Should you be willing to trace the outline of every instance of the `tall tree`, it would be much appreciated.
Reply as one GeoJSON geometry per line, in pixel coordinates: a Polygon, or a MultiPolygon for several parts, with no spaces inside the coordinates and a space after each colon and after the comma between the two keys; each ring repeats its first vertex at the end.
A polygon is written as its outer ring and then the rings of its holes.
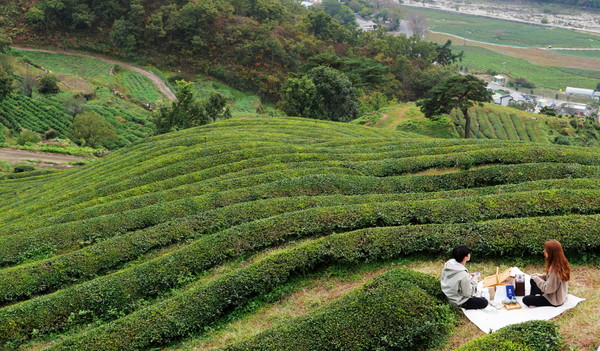
{"type": "Polygon", "coordinates": [[[328,67],[319,66],[310,70],[306,75],[301,78],[290,78],[283,88],[283,95],[280,105],[287,114],[317,119],[337,121],[349,121],[357,117],[359,112],[358,99],[358,94],[352,83],[344,73],[328,67]]]}
{"type": "Polygon", "coordinates": [[[206,100],[199,100],[196,95],[193,89],[193,83],[181,80],[176,82],[178,90],[177,95],[177,100],[171,104],[162,106],[159,111],[156,123],[157,127],[157,134],[184,129],[207,124],[219,119],[226,119],[231,117],[230,111],[226,104],[227,100],[220,94],[213,92],[206,100]]]}
{"type": "Polygon", "coordinates": [[[430,92],[430,97],[417,102],[417,106],[420,106],[421,110],[427,118],[434,119],[441,114],[449,113],[454,109],[458,109],[463,113],[465,120],[465,138],[470,138],[470,132],[471,120],[467,110],[476,104],[480,105],[484,102],[490,102],[492,94],[486,87],[486,82],[472,75],[455,75],[443,81],[434,87],[430,92]]]}
{"type": "Polygon", "coordinates": [[[0,64],[0,101],[1,101],[12,92],[13,88],[13,80],[10,73],[4,66],[0,64]]]}
{"type": "Polygon", "coordinates": [[[71,138],[84,145],[94,147],[107,146],[110,142],[115,141],[118,137],[115,127],[108,122],[100,115],[95,112],[85,112],[75,117],[71,126],[71,138]]]}
{"type": "Polygon", "coordinates": [[[429,24],[426,16],[421,13],[415,12],[410,12],[407,17],[406,20],[409,28],[414,35],[420,38],[423,38],[429,27],[429,24]]]}
{"type": "Polygon", "coordinates": [[[11,37],[7,34],[3,28],[0,28],[0,54],[6,53],[12,43],[12,41],[11,37]]]}

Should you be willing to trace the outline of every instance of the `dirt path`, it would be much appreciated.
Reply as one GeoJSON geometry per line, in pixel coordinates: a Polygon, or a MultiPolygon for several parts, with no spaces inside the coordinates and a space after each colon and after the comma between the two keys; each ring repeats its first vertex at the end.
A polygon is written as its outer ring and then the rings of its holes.
{"type": "Polygon", "coordinates": [[[0,148],[0,160],[8,161],[9,163],[14,164],[26,161],[36,161],[33,163],[44,164],[48,164],[48,167],[52,166],[52,168],[67,168],[72,166],[68,165],[64,165],[65,163],[83,161],[87,158],[76,156],[45,152],[35,151],[31,151],[7,148],[0,148]]]}
{"type": "Polygon", "coordinates": [[[79,53],[57,50],[39,49],[22,47],[20,46],[12,46],[12,48],[25,51],[50,53],[67,55],[72,56],[76,56],[94,59],[118,65],[141,74],[149,78],[153,83],[168,99],[172,101],[176,100],[176,96],[161,78],[153,72],[122,62],[97,56],[79,53]]]}

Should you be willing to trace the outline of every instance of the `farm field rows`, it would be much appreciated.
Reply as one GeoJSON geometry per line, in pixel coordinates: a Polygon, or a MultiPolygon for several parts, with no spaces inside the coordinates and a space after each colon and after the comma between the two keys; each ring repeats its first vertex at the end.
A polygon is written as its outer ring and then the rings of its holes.
{"type": "MultiPolygon", "coordinates": [[[[465,52],[465,56],[463,60],[460,64],[468,68],[470,72],[479,73],[495,72],[499,74],[506,74],[514,78],[521,77],[525,77],[537,87],[541,87],[550,88],[556,90],[564,89],[568,86],[572,86],[590,89],[594,89],[598,81],[598,76],[600,76],[600,70],[581,69],[573,68],[544,66],[533,64],[522,58],[517,58],[502,54],[482,47],[472,46],[460,46],[456,48],[465,52]]],[[[598,62],[600,69],[600,59],[598,62]]]]}
{"type": "Polygon", "coordinates": [[[575,56],[587,58],[600,59],[600,49],[596,50],[551,50],[558,53],[562,55],[571,56],[575,56]]]}
{"type": "MultiPolygon", "coordinates": [[[[573,127],[573,122],[567,118],[559,118],[525,112],[513,108],[492,104],[486,104],[482,106],[477,106],[470,109],[471,121],[471,134],[474,139],[494,139],[543,143],[551,143],[556,136],[568,134],[574,136],[583,135],[586,131],[579,126],[573,127]]],[[[448,138],[460,138],[464,133],[464,117],[460,111],[454,111],[445,118],[438,121],[428,120],[414,103],[408,103],[387,107],[382,112],[382,117],[375,122],[370,122],[370,125],[386,129],[392,129],[417,133],[431,137],[448,138]]],[[[590,137],[586,145],[597,145],[597,134],[595,138],[590,137]]],[[[593,132],[589,128],[587,132],[593,132]]]]}
{"type": "MultiPolygon", "coordinates": [[[[381,275],[366,286],[383,301],[411,306],[420,301],[418,315],[389,315],[398,319],[395,330],[372,323],[380,337],[364,336],[365,348],[390,347],[386,340],[402,337],[434,347],[448,335],[454,317],[439,295],[437,278],[397,269],[417,255],[441,259],[458,243],[469,244],[483,259],[539,258],[548,233],[562,242],[568,256],[575,258],[600,249],[600,157],[593,149],[498,140],[445,140],[428,138],[405,132],[298,118],[231,119],[153,138],[127,147],[82,168],[22,178],[0,180],[0,296],[0,344],[8,348],[63,350],[129,350],[165,347],[184,349],[210,337],[213,328],[225,328],[249,311],[265,308],[302,287],[304,278],[351,267],[369,279],[381,275]],[[408,318],[429,328],[417,329],[402,323],[408,318]],[[444,171],[437,174],[422,174],[434,170],[444,171]]],[[[291,329],[274,324],[261,329],[268,333],[245,342],[255,346],[275,339],[301,341],[297,349],[318,347],[302,336],[314,322],[330,329],[339,341],[349,339],[335,327],[335,319],[358,325],[377,307],[356,283],[339,294],[343,302],[316,303],[291,329]],[[365,318],[355,319],[339,305],[354,306],[365,318]]],[[[234,339],[228,350],[244,349],[241,339],[234,339]]],[[[598,323],[582,327],[582,333],[594,331],[598,323]]],[[[328,343],[326,335],[311,342],[328,343]]]]}
{"type": "Polygon", "coordinates": [[[560,28],[555,28],[482,17],[418,8],[411,8],[411,11],[426,14],[432,31],[451,34],[466,38],[490,43],[529,47],[538,47],[545,48],[549,46],[568,48],[600,48],[600,34],[581,32],[560,28]]]}

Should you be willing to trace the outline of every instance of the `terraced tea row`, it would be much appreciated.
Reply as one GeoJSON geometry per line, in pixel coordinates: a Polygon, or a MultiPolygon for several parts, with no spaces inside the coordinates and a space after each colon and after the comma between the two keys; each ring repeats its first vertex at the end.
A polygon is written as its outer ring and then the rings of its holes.
{"type": "MultiPolygon", "coordinates": [[[[50,348],[50,350],[64,350],[84,347],[88,350],[132,350],[162,344],[201,328],[239,306],[253,296],[267,292],[299,272],[311,271],[339,262],[359,264],[368,260],[386,259],[417,252],[442,253],[459,244],[466,243],[483,255],[523,255],[540,252],[540,243],[546,240],[548,231],[552,231],[568,250],[580,250],[587,253],[600,247],[600,216],[590,216],[542,217],[530,219],[498,220],[473,224],[434,225],[364,229],[359,231],[331,235],[283,252],[275,254],[246,267],[227,274],[206,284],[196,284],[177,295],[132,313],[111,323],[82,334],[50,348]]],[[[121,285],[101,294],[93,295],[97,299],[86,306],[95,311],[99,301],[114,301],[128,295],[129,291],[126,286],[121,285]]],[[[59,313],[60,304],[44,304],[51,307],[53,316],[59,313]]],[[[18,324],[32,321],[19,319],[18,324]]],[[[16,328],[8,333],[16,333],[16,328]]]]}
{"type": "MultiPolygon", "coordinates": [[[[278,118],[261,120],[229,120],[202,127],[160,136],[127,147],[82,168],[31,178],[0,181],[0,195],[0,212],[0,306],[0,344],[13,348],[43,336],[47,342],[58,333],[69,333],[48,345],[50,349],[131,350],[163,346],[192,332],[199,336],[206,327],[247,303],[252,298],[268,292],[302,272],[312,272],[338,263],[355,264],[419,254],[442,255],[459,242],[471,245],[480,255],[512,257],[538,254],[549,235],[561,241],[567,253],[597,252],[600,245],[600,156],[590,148],[552,146],[493,140],[433,140],[400,133],[337,123],[278,118]],[[251,255],[261,255],[210,279],[199,279],[204,274],[251,255]]],[[[444,321],[427,318],[432,326],[444,321]]]]}

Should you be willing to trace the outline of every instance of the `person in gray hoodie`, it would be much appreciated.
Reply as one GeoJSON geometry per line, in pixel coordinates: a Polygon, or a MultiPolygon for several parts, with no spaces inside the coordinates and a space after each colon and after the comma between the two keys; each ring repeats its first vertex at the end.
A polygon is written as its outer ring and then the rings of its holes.
{"type": "Polygon", "coordinates": [[[465,309],[481,309],[487,307],[488,301],[482,297],[475,297],[477,290],[477,277],[469,273],[465,266],[471,257],[471,249],[465,245],[459,245],[452,250],[453,258],[446,262],[442,271],[441,282],[441,288],[451,304],[458,306],[465,309]]]}

